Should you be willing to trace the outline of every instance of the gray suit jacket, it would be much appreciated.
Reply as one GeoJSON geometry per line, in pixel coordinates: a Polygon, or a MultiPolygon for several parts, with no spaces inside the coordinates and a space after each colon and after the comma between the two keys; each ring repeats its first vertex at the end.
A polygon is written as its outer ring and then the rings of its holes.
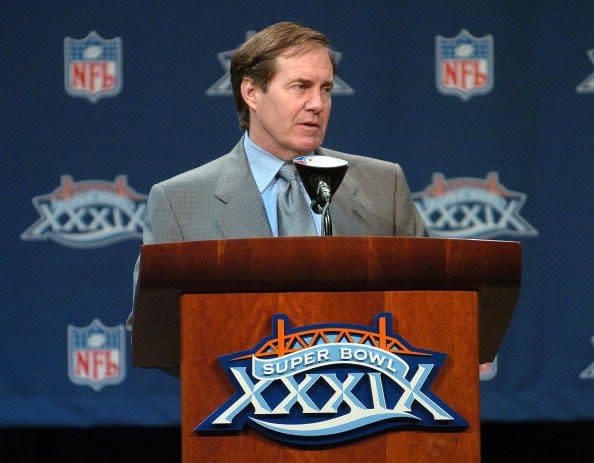
{"type": "MultiPolygon", "coordinates": [[[[147,226],[143,235],[144,244],[234,238],[273,237],[262,200],[249,166],[242,139],[229,153],[204,165],[154,185],[149,194],[147,206],[147,226]]],[[[403,172],[398,164],[339,152],[319,147],[316,154],[336,157],[348,161],[349,166],[345,177],[333,198],[330,210],[333,235],[340,236],[426,236],[425,228],[414,204],[403,172]]],[[[134,289],[138,276],[138,258],[134,270],[134,289]]],[[[134,314],[129,314],[127,325],[130,330],[134,314]]]]}
{"type": "MultiPolygon", "coordinates": [[[[147,208],[147,225],[143,237],[143,243],[173,242],[273,236],[261,197],[249,166],[242,139],[229,153],[204,165],[154,185],[149,194],[147,208]]],[[[426,236],[425,228],[413,202],[403,171],[398,164],[360,156],[346,154],[320,147],[316,154],[342,158],[350,163],[344,179],[334,196],[331,207],[333,235],[340,236],[426,236]]],[[[137,282],[139,259],[137,259],[134,274],[134,289],[137,282]]],[[[132,328],[133,312],[127,320],[128,329],[132,328]]]]}
{"type": "MultiPolygon", "coordinates": [[[[229,153],[204,165],[157,184],[149,191],[147,229],[143,238],[144,243],[188,241],[234,238],[267,237],[273,236],[257,186],[252,176],[243,145],[243,139],[229,153]]],[[[348,161],[349,165],[345,178],[333,198],[331,213],[334,236],[425,236],[425,228],[413,202],[403,171],[398,164],[364,157],[346,154],[319,147],[317,154],[340,158],[348,161]]]]}

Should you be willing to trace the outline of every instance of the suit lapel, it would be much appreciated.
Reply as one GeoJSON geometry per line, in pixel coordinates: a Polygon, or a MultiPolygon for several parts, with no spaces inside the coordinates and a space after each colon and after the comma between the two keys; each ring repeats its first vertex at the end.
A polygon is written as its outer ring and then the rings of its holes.
{"type": "Polygon", "coordinates": [[[333,227],[333,234],[337,236],[359,236],[368,234],[368,227],[366,210],[369,210],[370,204],[359,189],[357,183],[347,174],[344,179],[333,198],[332,203],[330,207],[333,227]]]}
{"type": "MultiPolygon", "coordinates": [[[[259,190],[251,173],[243,145],[243,137],[229,154],[214,195],[224,204],[217,218],[225,238],[273,237],[259,190]]],[[[345,178],[333,198],[331,209],[334,236],[359,236],[369,234],[369,215],[367,211],[372,210],[371,204],[347,170],[345,178]]],[[[325,154],[321,147],[317,154],[325,154]]],[[[340,157],[333,153],[332,156],[340,157]]]]}
{"type": "MultiPolygon", "coordinates": [[[[369,215],[367,211],[371,210],[371,204],[360,188],[358,184],[348,172],[354,168],[353,161],[349,159],[349,168],[346,175],[334,196],[330,207],[333,229],[333,234],[337,236],[359,236],[369,234],[369,215]]],[[[324,148],[319,148],[316,154],[342,158],[339,153],[333,152],[328,154],[324,148]]]]}
{"type": "Polygon", "coordinates": [[[259,191],[251,173],[243,145],[243,137],[230,153],[214,195],[225,205],[217,218],[223,232],[223,237],[229,238],[270,237],[272,234],[259,191]]]}

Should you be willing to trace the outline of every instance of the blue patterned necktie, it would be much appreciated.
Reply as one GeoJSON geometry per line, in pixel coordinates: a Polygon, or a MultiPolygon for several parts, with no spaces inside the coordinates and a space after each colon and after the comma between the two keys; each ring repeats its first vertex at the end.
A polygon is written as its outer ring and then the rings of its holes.
{"type": "Polygon", "coordinates": [[[279,236],[316,236],[317,233],[314,222],[307,203],[301,191],[297,176],[296,167],[291,163],[285,163],[278,172],[277,177],[281,178],[287,182],[279,191],[277,201],[278,223],[278,228],[279,236]]]}

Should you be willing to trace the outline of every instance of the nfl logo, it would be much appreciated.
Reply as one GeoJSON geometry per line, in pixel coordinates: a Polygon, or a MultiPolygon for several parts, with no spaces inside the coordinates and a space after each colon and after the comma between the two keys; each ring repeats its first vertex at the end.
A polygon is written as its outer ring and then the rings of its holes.
{"type": "Polygon", "coordinates": [[[447,95],[455,95],[466,101],[474,95],[485,94],[492,90],[494,79],[493,40],[491,35],[480,38],[473,37],[467,30],[462,30],[455,38],[436,37],[436,84],[439,91],[447,95]]]}
{"type": "Polygon", "coordinates": [[[93,30],[87,37],[78,40],[66,36],[64,43],[65,91],[72,97],[84,97],[93,103],[105,96],[113,96],[119,93],[122,87],[122,46],[120,37],[108,40],[102,38],[93,30]]]}
{"type": "Polygon", "coordinates": [[[114,327],[107,327],[96,318],[92,323],[85,327],[68,326],[68,374],[71,381],[78,385],[87,385],[98,391],[106,385],[112,385],[121,383],[125,376],[125,331],[123,325],[118,325],[114,327]]]}

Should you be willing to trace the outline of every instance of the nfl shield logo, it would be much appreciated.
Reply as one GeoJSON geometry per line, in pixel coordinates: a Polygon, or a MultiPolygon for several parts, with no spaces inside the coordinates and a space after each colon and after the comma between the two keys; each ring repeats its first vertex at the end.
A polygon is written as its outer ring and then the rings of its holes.
{"type": "Polygon", "coordinates": [[[462,30],[455,38],[436,37],[436,84],[439,91],[447,95],[455,95],[466,101],[474,95],[485,94],[492,90],[494,79],[493,40],[491,34],[481,38],[474,37],[467,30],[462,30]]]}
{"type": "Polygon", "coordinates": [[[98,391],[105,386],[121,383],[125,376],[126,357],[125,352],[125,331],[123,325],[118,325],[114,327],[107,327],[96,318],[92,323],[85,327],[68,326],[68,374],[71,381],[78,385],[87,385],[98,391]]]}
{"type": "Polygon", "coordinates": [[[119,93],[122,87],[122,46],[120,37],[108,40],[102,38],[93,30],[87,37],[79,40],[68,37],[64,38],[64,52],[65,86],[67,94],[74,97],[85,97],[93,103],[105,96],[113,96],[119,93]]]}

